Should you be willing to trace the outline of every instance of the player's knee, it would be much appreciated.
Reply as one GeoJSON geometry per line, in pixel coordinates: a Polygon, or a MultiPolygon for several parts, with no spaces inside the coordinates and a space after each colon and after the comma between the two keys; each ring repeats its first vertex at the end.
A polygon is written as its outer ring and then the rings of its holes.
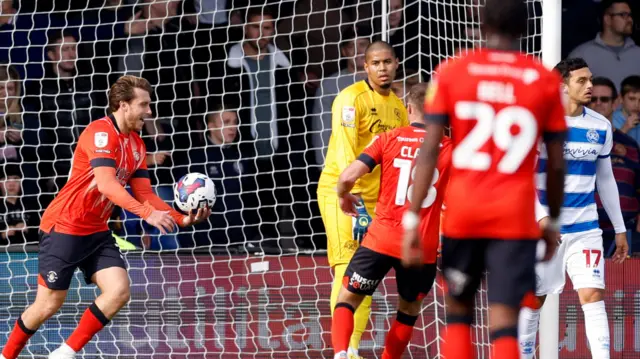
{"type": "Polygon", "coordinates": [[[583,288],[578,290],[578,294],[580,301],[581,305],[598,302],[604,300],[604,290],[596,288],[583,288]]]}
{"type": "Polygon", "coordinates": [[[343,287],[344,288],[341,288],[339,293],[337,302],[340,303],[346,303],[357,309],[359,307],[363,300],[365,296],[363,295],[354,293],[343,287]]]}
{"type": "Polygon", "coordinates": [[[398,312],[401,312],[406,314],[410,316],[419,316],[422,305],[422,300],[414,300],[416,301],[409,302],[401,298],[400,299],[398,303],[398,312]]]}
{"type": "Polygon", "coordinates": [[[130,289],[128,285],[121,285],[110,289],[106,294],[109,296],[111,302],[121,307],[127,304],[130,299],[130,289]]]}

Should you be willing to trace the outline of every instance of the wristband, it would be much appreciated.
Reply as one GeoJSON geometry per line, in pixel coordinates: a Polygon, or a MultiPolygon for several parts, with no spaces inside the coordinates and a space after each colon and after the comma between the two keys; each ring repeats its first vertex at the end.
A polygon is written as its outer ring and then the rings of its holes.
{"type": "Polygon", "coordinates": [[[406,211],[403,216],[402,220],[402,224],[405,230],[411,230],[415,229],[418,225],[420,221],[419,216],[413,212],[411,211],[406,211]]]}
{"type": "Polygon", "coordinates": [[[549,218],[546,225],[546,229],[548,229],[554,231],[560,231],[560,226],[559,222],[557,218],[553,218],[549,217],[549,218]]]}

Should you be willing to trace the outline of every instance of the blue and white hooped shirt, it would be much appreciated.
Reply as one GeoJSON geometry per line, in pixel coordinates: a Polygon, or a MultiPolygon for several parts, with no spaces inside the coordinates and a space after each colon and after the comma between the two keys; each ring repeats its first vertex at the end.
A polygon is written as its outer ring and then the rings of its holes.
{"type": "MultiPolygon", "coordinates": [[[[581,115],[573,117],[566,116],[568,130],[567,137],[564,147],[564,157],[566,161],[565,193],[563,206],[560,217],[561,234],[583,232],[599,228],[597,208],[595,199],[597,162],[599,158],[605,158],[609,156],[612,148],[613,138],[612,126],[609,120],[596,112],[585,107],[581,115]]],[[[540,204],[548,213],[548,206],[546,192],[546,171],[547,155],[545,146],[541,144],[536,182],[540,204]]]]}

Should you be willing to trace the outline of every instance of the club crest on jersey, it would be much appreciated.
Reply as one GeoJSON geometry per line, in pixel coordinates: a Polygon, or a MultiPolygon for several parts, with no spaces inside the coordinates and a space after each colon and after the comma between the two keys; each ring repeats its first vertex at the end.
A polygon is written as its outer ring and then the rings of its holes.
{"type": "Polygon", "coordinates": [[[134,158],[136,162],[140,161],[140,155],[138,151],[134,151],[134,158]]]}
{"type": "Polygon", "coordinates": [[[586,136],[587,140],[591,143],[598,143],[599,139],[599,135],[597,131],[594,129],[590,129],[586,134],[586,136]]]}
{"type": "Polygon", "coordinates": [[[395,108],[394,111],[394,115],[395,113],[396,119],[397,121],[401,121],[402,117],[401,119],[401,114],[399,109],[395,108]]]}
{"type": "Polygon", "coordinates": [[[94,136],[94,145],[98,148],[102,148],[107,146],[108,142],[108,133],[104,132],[96,132],[94,136]]]}

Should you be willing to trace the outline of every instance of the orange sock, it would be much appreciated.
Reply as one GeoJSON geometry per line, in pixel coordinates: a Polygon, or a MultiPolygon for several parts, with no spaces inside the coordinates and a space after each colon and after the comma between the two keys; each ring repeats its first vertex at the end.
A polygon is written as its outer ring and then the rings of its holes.
{"type": "Polygon", "coordinates": [[[27,343],[29,338],[37,331],[26,328],[20,316],[19,317],[3,349],[2,354],[6,359],[13,359],[17,358],[20,353],[27,343]]]}
{"type": "Polygon", "coordinates": [[[81,350],[92,338],[97,333],[106,325],[109,321],[95,303],[93,303],[83,314],[77,327],[66,342],[67,345],[77,352],[81,350]]]}
{"type": "Polygon", "coordinates": [[[337,303],[333,313],[331,331],[332,346],[334,350],[334,354],[340,353],[342,351],[347,351],[349,346],[349,342],[354,329],[354,315],[355,309],[350,304],[344,303],[337,303]]]}
{"type": "Polygon", "coordinates": [[[443,338],[442,350],[443,358],[446,359],[472,359],[472,354],[471,329],[470,324],[462,322],[453,322],[448,324],[447,324],[443,338]]]}
{"type": "Polygon", "coordinates": [[[397,316],[386,336],[384,350],[382,354],[382,359],[400,359],[403,353],[407,347],[412,335],[414,326],[418,316],[411,316],[405,313],[398,311],[397,316]]]}
{"type": "Polygon", "coordinates": [[[501,329],[491,333],[492,347],[493,352],[491,357],[494,359],[519,359],[520,357],[518,340],[517,339],[517,327],[501,329]]]}

